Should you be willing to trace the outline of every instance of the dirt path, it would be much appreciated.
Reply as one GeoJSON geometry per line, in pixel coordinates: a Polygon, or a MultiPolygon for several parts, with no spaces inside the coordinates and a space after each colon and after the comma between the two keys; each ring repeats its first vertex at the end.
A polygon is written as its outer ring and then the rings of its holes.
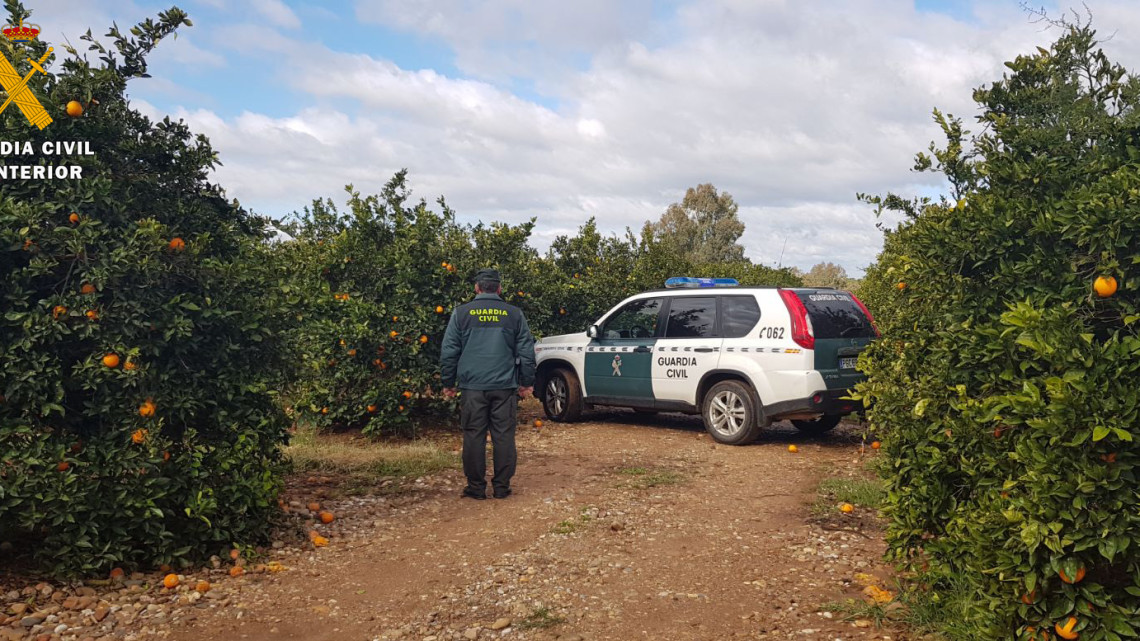
{"type": "MultiPolygon", "coordinates": [[[[147,629],[171,639],[329,640],[414,639],[418,641],[479,638],[554,639],[856,639],[893,638],[884,630],[858,627],[823,609],[826,603],[861,597],[856,573],[887,575],[879,561],[883,548],[878,534],[833,530],[809,523],[809,505],[820,477],[860,465],[856,429],[843,426],[824,440],[806,441],[787,425],[777,425],[752,447],[716,445],[691,417],[657,417],[651,426],[637,424],[629,413],[596,414],[591,422],[519,431],[520,464],[513,496],[506,501],[459,500],[462,473],[453,472],[417,483],[414,495],[400,499],[358,498],[325,502],[341,516],[331,529],[331,546],[317,550],[279,551],[289,571],[247,576],[231,581],[165,623],[147,629]],[[786,452],[791,442],[799,444],[799,454],[786,452]],[[490,629],[508,619],[506,630],[490,629]]],[[[868,523],[856,513],[849,524],[868,523]]]]}

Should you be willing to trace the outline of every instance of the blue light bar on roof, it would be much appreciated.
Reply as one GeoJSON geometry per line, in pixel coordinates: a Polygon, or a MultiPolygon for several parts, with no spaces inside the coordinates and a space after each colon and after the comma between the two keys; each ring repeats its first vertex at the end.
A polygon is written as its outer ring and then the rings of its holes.
{"type": "Polygon", "coordinates": [[[731,287],[738,286],[738,281],[733,278],[706,278],[684,277],[671,277],[666,280],[665,285],[666,288],[693,288],[716,287],[731,287]]]}

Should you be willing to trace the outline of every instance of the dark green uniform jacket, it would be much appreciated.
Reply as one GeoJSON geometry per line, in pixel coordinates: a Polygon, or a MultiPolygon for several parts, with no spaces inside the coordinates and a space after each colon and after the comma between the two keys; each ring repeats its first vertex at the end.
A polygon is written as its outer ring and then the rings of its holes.
{"type": "Polygon", "coordinates": [[[484,293],[476,296],[472,301],[457,308],[453,311],[444,336],[441,354],[441,381],[444,387],[456,387],[473,390],[495,390],[533,386],[536,366],[534,340],[525,317],[520,309],[503,301],[497,294],[484,293]],[[519,365],[516,372],[516,358],[519,365]]]}

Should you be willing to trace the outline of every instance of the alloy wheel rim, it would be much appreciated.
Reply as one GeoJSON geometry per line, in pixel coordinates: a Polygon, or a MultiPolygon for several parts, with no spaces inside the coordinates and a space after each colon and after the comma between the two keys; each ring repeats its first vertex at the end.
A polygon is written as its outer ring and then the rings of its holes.
{"type": "Polygon", "coordinates": [[[565,382],[560,378],[553,378],[548,382],[546,397],[547,408],[552,415],[559,416],[562,414],[566,404],[567,390],[565,382]]]}
{"type": "Polygon", "coordinates": [[[736,436],[746,425],[747,411],[743,399],[737,394],[731,391],[726,390],[718,393],[711,400],[708,411],[710,424],[715,432],[726,437],[736,436]]]}

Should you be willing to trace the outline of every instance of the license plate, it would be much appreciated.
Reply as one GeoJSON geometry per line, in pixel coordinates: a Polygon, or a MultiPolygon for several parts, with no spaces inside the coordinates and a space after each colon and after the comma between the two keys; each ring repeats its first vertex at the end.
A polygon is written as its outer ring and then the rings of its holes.
{"type": "Polygon", "coordinates": [[[839,359],[839,365],[840,369],[855,369],[857,360],[857,357],[843,357],[839,359]]]}

